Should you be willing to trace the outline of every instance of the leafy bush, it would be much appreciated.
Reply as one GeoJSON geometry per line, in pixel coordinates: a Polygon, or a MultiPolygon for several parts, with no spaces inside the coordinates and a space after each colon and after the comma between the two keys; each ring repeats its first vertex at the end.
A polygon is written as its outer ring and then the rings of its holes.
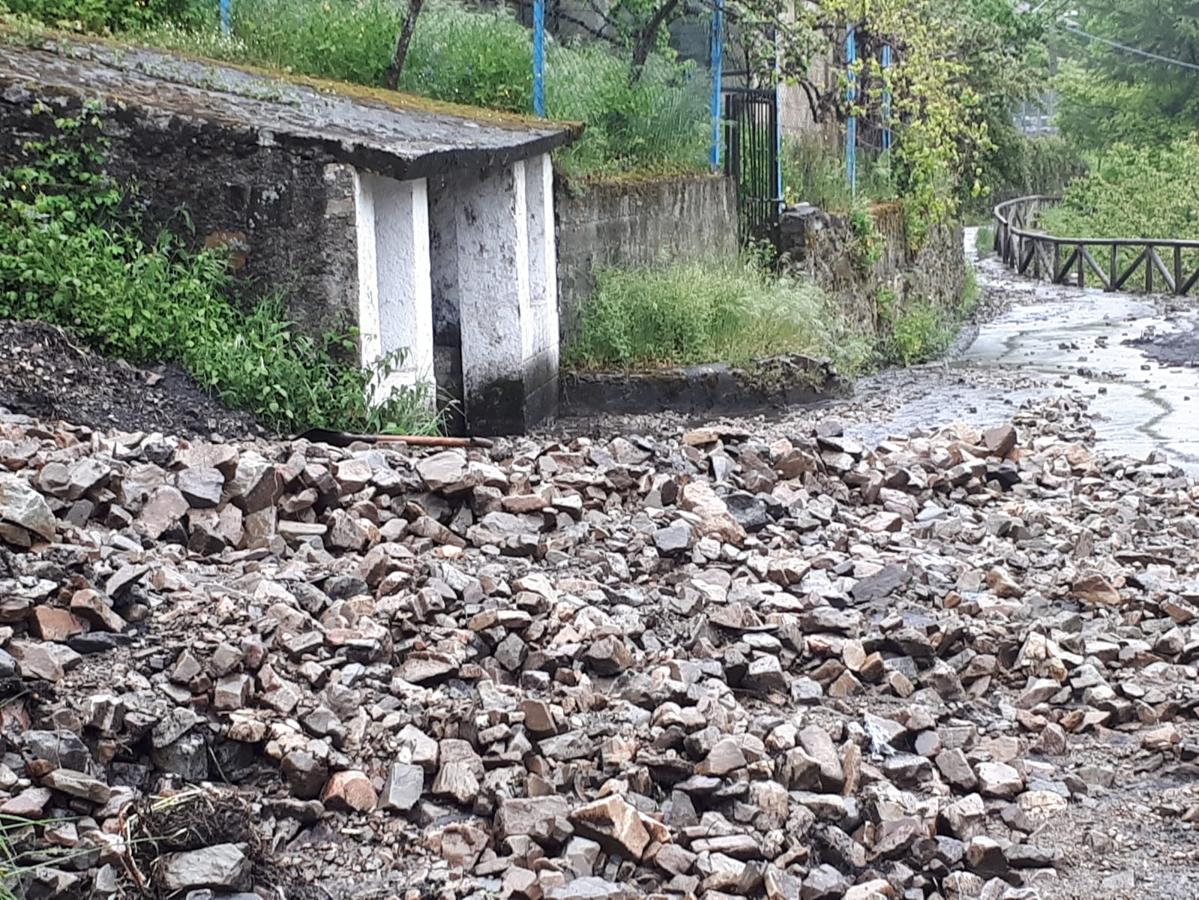
{"type": "MultiPolygon", "coordinates": [[[[545,87],[548,116],[587,123],[582,139],[559,154],[560,167],[570,175],[697,170],[705,167],[708,137],[707,80],[692,64],[679,63],[661,53],[652,54],[639,81],[630,84],[628,60],[601,47],[548,42],[545,87]]],[[[346,0],[334,16],[320,0],[236,0],[232,38],[222,38],[214,20],[200,27],[165,26],[139,34],[138,38],[163,47],[376,87],[382,86],[406,6],[387,0],[346,0]]],[[[530,32],[507,11],[467,8],[446,0],[429,0],[418,19],[400,81],[401,89],[434,99],[527,114],[532,109],[532,49],[530,32]]]]}
{"type": "Polygon", "coordinates": [[[988,214],[996,203],[1030,194],[1059,194],[1068,182],[1085,171],[1085,164],[1075,148],[1063,138],[1055,136],[1025,136],[1012,129],[1001,144],[997,139],[995,148],[987,155],[979,192],[964,205],[971,213],[988,214]]]}
{"type": "Polygon", "coordinates": [[[630,368],[669,364],[693,364],[719,361],[740,362],[789,352],[832,357],[842,373],[860,371],[871,355],[867,338],[854,332],[831,300],[815,285],[769,274],[752,262],[723,264],[686,263],[648,270],[607,269],[598,273],[596,290],[584,311],[579,335],[566,352],[567,363],[582,368],[609,366],[630,368]]]}
{"type": "Polygon", "coordinates": [[[1062,205],[1042,213],[1042,224],[1053,233],[1067,236],[1199,239],[1199,196],[1193,187],[1199,184],[1199,135],[1159,147],[1117,144],[1091,158],[1090,173],[1071,182],[1064,192],[1062,205]]]}
{"type": "Polygon", "coordinates": [[[943,352],[952,340],[954,331],[951,323],[940,309],[927,302],[912,304],[891,322],[887,356],[893,361],[905,366],[930,359],[943,352]]]}
{"type": "Polygon", "coordinates": [[[26,15],[52,26],[92,32],[100,32],[145,27],[168,20],[181,21],[193,18],[193,0],[4,0],[0,7],[18,14],[26,15]]]}
{"type": "Polygon", "coordinates": [[[245,48],[245,60],[274,68],[369,85],[382,84],[404,16],[404,4],[389,0],[356,0],[338,4],[335,10],[327,3],[313,2],[303,3],[292,0],[237,0],[233,5],[233,33],[245,48]]]}
{"type": "MultiPolygon", "coordinates": [[[[1070,237],[1199,239],[1199,197],[1193,186],[1199,184],[1199,135],[1159,147],[1116,144],[1102,153],[1092,154],[1089,174],[1072,182],[1065,191],[1061,205],[1042,212],[1040,225],[1050,233],[1070,237]]],[[[1199,251],[1188,251],[1182,253],[1183,268],[1189,273],[1199,267],[1199,251]]],[[[1123,269],[1132,263],[1136,250],[1120,250],[1119,266],[1123,269]]],[[[1125,288],[1134,291],[1144,283],[1140,277],[1132,277],[1125,288]]]]}
{"type": "Polygon", "coordinates": [[[994,253],[994,229],[992,225],[980,226],[977,232],[976,239],[976,251],[978,256],[986,256],[994,253]]]}
{"type": "Polygon", "coordinates": [[[112,182],[100,173],[103,160],[95,132],[101,122],[93,111],[88,120],[60,119],[49,139],[25,144],[26,162],[0,174],[0,318],[41,320],[68,328],[99,350],[135,363],[170,362],[181,364],[202,386],[215,392],[227,405],[248,410],[272,427],[284,430],[318,426],[372,430],[431,430],[437,423],[423,397],[402,391],[383,407],[369,408],[366,395],[377,374],[345,360],[354,352],[353,335],[330,333],[317,340],[301,335],[285,318],[278,298],[265,301],[246,313],[226,300],[227,279],[225,258],[213,251],[189,252],[167,231],[146,243],[142,226],[112,182]]]}

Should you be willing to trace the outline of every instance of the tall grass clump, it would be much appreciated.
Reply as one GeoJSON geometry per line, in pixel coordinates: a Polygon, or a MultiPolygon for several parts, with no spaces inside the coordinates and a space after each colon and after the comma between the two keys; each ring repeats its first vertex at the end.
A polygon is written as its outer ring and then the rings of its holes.
{"type": "Polygon", "coordinates": [[[785,196],[789,202],[805,202],[834,213],[849,213],[856,204],[894,200],[897,196],[888,158],[883,155],[873,155],[863,148],[858,151],[858,182],[856,194],[849,187],[843,148],[838,144],[832,143],[820,136],[807,136],[797,139],[785,139],[781,161],[785,196]]]}
{"type": "Polygon", "coordinates": [[[595,291],[584,310],[578,336],[566,350],[567,363],[579,368],[617,367],[636,368],[721,361],[744,363],[753,359],[791,353],[831,357],[842,372],[860,371],[870,356],[869,341],[854,330],[825,293],[814,284],[766,272],[753,261],[722,263],[679,263],[664,268],[600,270],[595,291]]]}
{"type": "Polygon", "coordinates": [[[979,227],[976,234],[976,255],[981,258],[990,255],[994,252],[994,244],[995,234],[993,225],[987,224],[979,227]]]}
{"type": "Polygon", "coordinates": [[[104,161],[98,115],[93,110],[87,119],[58,119],[46,140],[26,142],[24,164],[0,172],[0,318],[43,321],[66,328],[100,351],[139,364],[158,362],[177,363],[229,406],[248,410],[266,424],[281,431],[316,426],[370,430],[430,431],[437,424],[426,398],[402,391],[381,408],[367,405],[368,390],[377,374],[356,366],[353,334],[332,332],[313,339],[290,324],[278,299],[266,299],[247,311],[230,301],[226,260],[218,251],[190,251],[170,232],[157,231],[151,239],[117,187],[102,173],[104,161]]]}

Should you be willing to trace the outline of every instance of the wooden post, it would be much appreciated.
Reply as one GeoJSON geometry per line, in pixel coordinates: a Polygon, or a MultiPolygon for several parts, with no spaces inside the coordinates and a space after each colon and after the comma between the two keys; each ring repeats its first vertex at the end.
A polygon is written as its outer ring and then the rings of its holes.
{"type": "Polygon", "coordinates": [[[1116,290],[1116,283],[1119,276],[1118,265],[1118,248],[1114,243],[1109,246],[1110,252],[1110,267],[1109,290],[1116,290]]]}
{"type": "Polygon", "coordinates": [[[1153,263],[1153,249],[1151,245],[1146,245],[1144,253],[1145,271],[1145,289],[1146,293],[1152,293],[1154,284],[1153,273],[1154,268],[1153,263]]]}
{"type": "Polygon", "coordinates": [[[1182,247],[1176,244],[1173,248],[1173,265],[1175,293],[1179,295],[1184,293],[1183,273],[1182,262],[1182,247]]]}

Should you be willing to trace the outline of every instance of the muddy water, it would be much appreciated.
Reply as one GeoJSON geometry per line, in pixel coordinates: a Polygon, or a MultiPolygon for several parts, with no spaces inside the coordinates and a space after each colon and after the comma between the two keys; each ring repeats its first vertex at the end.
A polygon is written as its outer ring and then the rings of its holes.
{"type": "MultiPolygon", "coordinates": [[[[1163,451],[1171,462],[1199,475],[1199,367],[1160,363],[1151,358],[1155,344],[1170,343],[1168,360],[1199,362],[1199,304],[1163,313],[1165,302],[1131,295],[1048,285],[1015,275],[992,256],[977,263],[980,286],[990,298],[1010,302],[1010,308],[979,327],[976,338],[941,366],[939,379],[927,379],[912,370],[884,373],[872,389],[884,389],[883,381],[905,398],[884,420],[853,429],[869,440],[915,427],[927,428],[962,420],[981,425],[994,424],[1019,403],[1056,393],[1077,392],[1087,397],[1094,415],[1099,447],[1110,454],[1146,457],[1151,451],[1163,451]]],[[[967,231],[967,253],[974,257],[974,229],[967,231]]]]}

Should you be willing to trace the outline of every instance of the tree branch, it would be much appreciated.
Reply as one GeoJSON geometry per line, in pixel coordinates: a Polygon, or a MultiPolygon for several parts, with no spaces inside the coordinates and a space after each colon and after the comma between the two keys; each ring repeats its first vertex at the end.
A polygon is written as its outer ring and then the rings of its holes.
{"type": "Polygon", "coordinates": [[[424,0],[409,0],[409,9],[398,36],[391,63],[386,74],[386,85],[394,91],[398,86],[399,80],[414,30],[416,22],[422,8],[424,0]]]}

